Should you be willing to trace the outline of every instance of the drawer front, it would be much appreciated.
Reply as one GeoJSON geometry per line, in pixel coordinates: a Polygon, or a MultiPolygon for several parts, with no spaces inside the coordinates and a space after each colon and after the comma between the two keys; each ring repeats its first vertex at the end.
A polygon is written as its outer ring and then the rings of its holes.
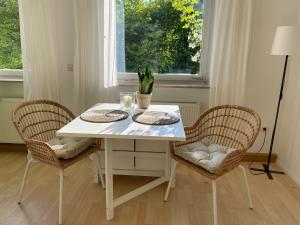
{"type": "MultiPolygon", "coordinates": [[[[121,169],[125,170],[134,169],[134,156],[130,153],[132,152],[118,151],[113,151],[113,169],[121,169]]],[[[105,166],[105,152],[103,151],[100,152],[101,158],[101,165],[103,169],[105,166]]]]}
{"type": "MultiPolygon", "coordinates": [[[[115,150],[120,151],[134,151],[134,142],[133,140],[119,139],[113,139],[112,144],[112,148],[115,152],[115,150]]],[[[101,149],[104,149],[104,139],[101,143],[101,149]]]]}
{"type": "Polygon", "coordinates": [[[160,141],[146,140],[136,140],[136,151],[139,152],[155,152],[164,153],[166,150],[168,146],[168,142],[164,141],[160,141]]]}
{"type": "Polygon", "coordinates": [[[137,154],[135,157],[135,169],[138,170],[146,170],[159,171],[163,171],[165,166],[165,154],[163,153],[153,153],[149,154],[145,153],[144,154],[140,153],[142,154],[137,154]]]}

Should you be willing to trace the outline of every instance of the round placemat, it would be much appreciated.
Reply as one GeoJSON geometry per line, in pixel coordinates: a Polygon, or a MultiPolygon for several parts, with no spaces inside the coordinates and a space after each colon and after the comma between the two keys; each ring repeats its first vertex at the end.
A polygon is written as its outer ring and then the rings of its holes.
{"type": "Polygon", "coordinates": [[[148,125],[168,125],[176,123],[180,120],[177,114],[173,113],[164,112],[150,111],[144,111],[146,112],[141,112],[133,115],[132,118],[135,122],[148,125]]]}
{"type": "Polygon", "coordinates": [[[101,123],[105,123],[119,121],[128,118],[129,114],[126,112],[121,110],[109,109],[103,109],[99,110],[93,110],[85,112],[80,116],[81,119],[88,122],[101,123]]]}

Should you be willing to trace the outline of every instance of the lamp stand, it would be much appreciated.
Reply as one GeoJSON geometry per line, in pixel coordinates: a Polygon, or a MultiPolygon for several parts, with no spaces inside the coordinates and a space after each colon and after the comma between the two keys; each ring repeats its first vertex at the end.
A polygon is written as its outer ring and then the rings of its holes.
{"type": "Polygon", "coordinates": [[[273,129],[271,141],[269,151],[267,163],[265,163],[261,166],[263,166],[263,169],[254,168],[250,168],[251,170],[256,171],[260,171],[265,172],[269,179],[273,179],[272,174],[272,173],[279,174],[284,174],[284,172],[270,170],[270,165],[273,147],[273,144],[275,136],[277,123],[279,112],[281,101],[283,96],[283,92],[285,80],[286,72],[288,61],[288,55],[286,55],[284,68],[282,80],[281,85],[280,93],[278,102],[276,115],[274,127],[273,129]]]}

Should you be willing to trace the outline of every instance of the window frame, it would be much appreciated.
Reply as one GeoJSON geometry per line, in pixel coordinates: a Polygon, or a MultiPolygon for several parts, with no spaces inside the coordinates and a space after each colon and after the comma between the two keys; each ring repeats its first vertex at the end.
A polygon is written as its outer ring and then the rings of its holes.
{"type": "MultiPolygon", "coordinates": [[[[199,74],[185,74],[175,73],[155,74],[155,83],[161,86],[177,86],[180,84],[185,87],[208,87],[209,76],[208,72],[209,70],[210,46],[210,41],[212,34],[212,24],[213,16],[212,14],[213,10],[214,0],[204,0],[204,16],[202,36],[203,40],[203,45],[201,54],[200,69],[199,74]]],[[[138,78],[136,73],[130,72],[117,72],[118,82],[119,86],[133,86],[138,85],[138,78]]]]}

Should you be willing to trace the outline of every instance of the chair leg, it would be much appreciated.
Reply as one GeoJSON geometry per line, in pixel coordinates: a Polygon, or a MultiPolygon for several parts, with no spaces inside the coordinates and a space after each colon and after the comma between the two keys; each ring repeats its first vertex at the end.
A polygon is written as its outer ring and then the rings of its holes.
{"type": "Polygon", "coordinates": [[[95,153],[95,155],[94,159],[96,163],[98,170],[99,174],[103,189],[105,189],[105,183],[102,170],[101,165],[100,155],[99,154],[101,153],[95,153]]]}
{"type": "Polygon", "coordinates": [[[174,160],[173,162],[174,162],[172,166],[171,172],[169,180],[167,189],[164,197],[164,201],[166,202],[168,198],[169,193],[172,183],[173,180],[175,175],[177,163],[178,162],[174,160]]]}
{"type": "Polygon", "coordinates": [[[59,225],[62,225],[62,209],[63,193],[63,186],[64,176],[64,172],[63,168],[60,168],[60,181],[59,196],[59,225]]]}
{"type": "Polygon", "coordinates": [[[214,225],[217,225],[218,224],[218,220],[217,205],[217,197],[216,186],[216,182],[214,179],[212,182],[213,198],[213,211],[214,221],[214,225]]]}
{"type": "Polygon", "coordinates": [[[22,199],[23,194],[26,181],[26,180],[30,166],[32,162],[32,159],[29,159],[27,162],[26,168],[24,174],[21,185],[21,187],[18,200],[18,204],[20,204],[22,199]]]}
{"type": "Polygon", "coordinates": [[[241,165],[239,165],[239,168],[242,170],[245,182],[247,192],[249,204],[249,208],[252,209],[253,209],[253,204],[252,200],[251,195],[249,184],[246,172],[243,166],[241,165]]]}

